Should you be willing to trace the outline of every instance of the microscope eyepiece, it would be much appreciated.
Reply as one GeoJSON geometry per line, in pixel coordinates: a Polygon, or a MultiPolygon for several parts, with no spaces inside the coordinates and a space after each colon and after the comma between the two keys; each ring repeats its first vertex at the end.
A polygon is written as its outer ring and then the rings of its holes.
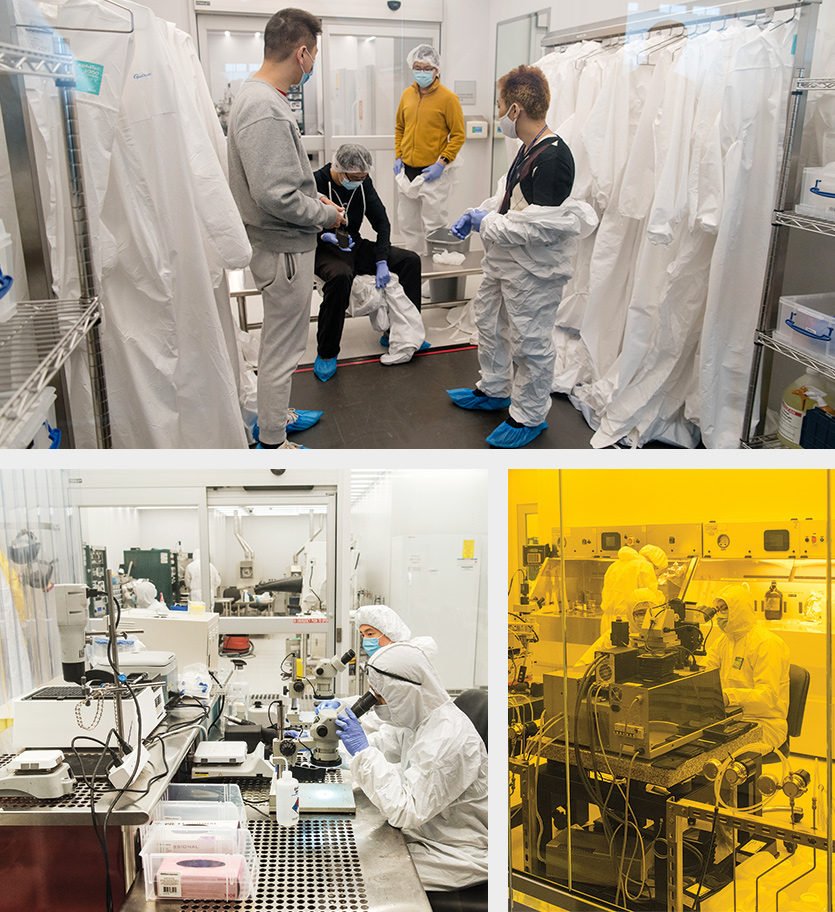
{"type": "Polygon", "coordinates": [[[359,698],[351,708],[354,715],[358,718],[368,712],[377,703],[376,695],[370,690],[369,690],[359,698]]]}

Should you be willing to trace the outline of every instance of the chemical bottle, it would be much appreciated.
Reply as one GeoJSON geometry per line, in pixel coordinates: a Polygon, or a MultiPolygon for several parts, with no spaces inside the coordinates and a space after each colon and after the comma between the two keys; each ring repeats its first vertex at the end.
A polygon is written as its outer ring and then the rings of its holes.
{"type": "Polygon", "coordinates": [[[299,818],[299,784],[289,769],[285,769],[281,777],[276,779],[275,786],[275,799],[276,821],[279,826],[290,827],[297,825],[299,818]]]}
{"type": "Polygon", "coordinates": [[[242,659],[232,659],[235,667],[229,684],[227,688],[224,715],[227,719],[234,718],[241,722],[248,720],[249,696],[249,685],[243,676],[243,668],[247,665],[242,659]]]}
{"type": "Polygon", "coordinates": [[[802,424],[806,412],[819,405],[823,407],[829,406],[831,397],[826,379],[820,374],[810,370],[788,386],[784,391],[779,414],[777,436],[784,446],[790,448],[800,448],[802,424]]]}
{"type": "Polygon", "coordinates": [[[783,612],[783,595],[776,587],[776,581],[772,581],[771,586],[765,595],[764,602],[764,614],[766,619],[771,620],[781,620],[783,612]]]}

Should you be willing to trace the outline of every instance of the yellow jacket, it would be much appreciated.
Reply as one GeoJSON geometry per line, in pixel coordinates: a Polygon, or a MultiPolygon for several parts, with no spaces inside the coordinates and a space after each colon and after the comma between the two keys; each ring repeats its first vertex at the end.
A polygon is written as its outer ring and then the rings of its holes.
{"type": "Polygon", "coordinates": [[[416,82],[404,90],[397,110],[395,130],[395,156],[411,167],[426,167],[433,164],[442,156],[453,162],[465,140],[464,117],[459,98],[436,79],[426,94],[421,96],[416,82]]]}

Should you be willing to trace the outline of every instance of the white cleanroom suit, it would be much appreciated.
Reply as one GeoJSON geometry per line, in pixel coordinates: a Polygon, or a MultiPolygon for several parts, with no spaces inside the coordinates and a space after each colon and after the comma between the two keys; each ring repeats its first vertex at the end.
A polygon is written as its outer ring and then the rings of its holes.
{"type": "Polygon", "coordinates": [[[628,603],[636,589],[651,589],[655,594],[654,605],[664,604],[665,599],[659,590],[654,565],[631,547],[625,546],[620,549],[616,561],[605,571],[602,597],[603,616],[601,620],[601,634],[608,632],[612,621],[618,617],[624,617],[627,610],[628,603]]]}
{"type": "Polygon", "coordinates": [[[728,605],[728,619],[723,636],[718,637],[708,648],[706,669],[719,668],[723,692],[730,703],[742,705],[744,717],[760,722],[763,730],[763,741],[774,748],[779,747],[787,738],[787,717],[789,701],[789,651],[785,642],[765,626],[758,623],[753,610],[753,599],[750,591],[745,585],[733,584],[723,588],[717,595],[728,605]]]}
{"type": "MultiPolygon", "coordinates": [[[[195,550],[192,562],[187,565],[184,574],[184,583],[189,593],[189,601],[203,601],[201,577],[201,559],[199,550],[195,550]]],[[[210,580],[211,590],[209,602],[210,607],[214,602],[214,597],[221,583],[221,578],[215,566],[210,563],[210,580]]]]}
{"type": "Polygon", "coordinates": [[[352,281],[349,309],[350,316],[368,316],[375,331],[389,334],[389,349],[381,358],[381,363],[389,365],[408,362],[425,341],[425,329],[420,313],[409,299],[397,278],[393,276],[385,288],[376,288],[374,276],[356,275],[352,281]]]}
{"type": "MultiPolygon", "coordinates": [[[[619,618],[628,621],[630,637],[641,635],[641,621],[635,615],[635,609],[639,606],[652,608],[658,605],[657,598],[658,593],[656,589],[642,588],[635,590],[629,598],[624,601],[622,609],[612,620],[619,618]]],[[[575,664],[575,667],[590,665],[594,661],[596,651],[613,647],[611,635],[611,621],[609,626],[575,664]]]]}
{"type": "Polygon", "coordinates": [[[485,253],[482,263],[484,277],[473,305],[478,330],[481,377],[478,387],[485,395],[498,398],[511,397],[510,417],[524,425],[534,427],[544,422],[551,405],[550,397],[556,357],[552,333],[563,287],[572,273],[577,238],[590,234],[597,226],[597,216],[588,204],[569,198],[560,206],[531,205],[499,214],[498,209],[505,193],[504,176],[498,183],[496,195],[478,208],[489,210],[479,228],[485,253]]]}
{"type": "Polygon", "coordinates": [[[430,891],[454,891],[485,882],[488,876],[487,775],[487,755],[483,742],[470,720],[451,700],[429,660],[420,648],[408,643],[394,643],[378,651],[367,665],[370,684],[385,700],[391,723],[368,737],[369,746],[355,754],[350,765],[353,778],[393,827],[401,828],[424,888],[430,891]],[[391,677],[386,673],[397,675],[409,681],[391,677]]]}

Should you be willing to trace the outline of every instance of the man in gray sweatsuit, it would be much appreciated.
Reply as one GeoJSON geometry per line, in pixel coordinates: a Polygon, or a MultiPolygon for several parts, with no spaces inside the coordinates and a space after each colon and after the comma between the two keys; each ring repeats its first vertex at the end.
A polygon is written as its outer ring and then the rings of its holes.
{"type": "Polygon", "coordinates": [[[289,8],[277,12],[267,23],[264,35],[265,48],[263,66],[243,83],[229,113],[228,150],[230,186],[254,250],[250,267],[263,301],[264,313],[259,356],[258,383],[258,421],[262,448],[299,448],[286,439],[286,430],[303,430],[317,420],[321,413],[292,411],[289,405],[292,375],[304,353],[307,343],[317,235],[323,230],[346,223],[342,209],[319,195],[309,160],[302,144],[301,135],[286,96],[289,86],[306,82],[313,69],[322,21],[303,10],[289,8]]]}

